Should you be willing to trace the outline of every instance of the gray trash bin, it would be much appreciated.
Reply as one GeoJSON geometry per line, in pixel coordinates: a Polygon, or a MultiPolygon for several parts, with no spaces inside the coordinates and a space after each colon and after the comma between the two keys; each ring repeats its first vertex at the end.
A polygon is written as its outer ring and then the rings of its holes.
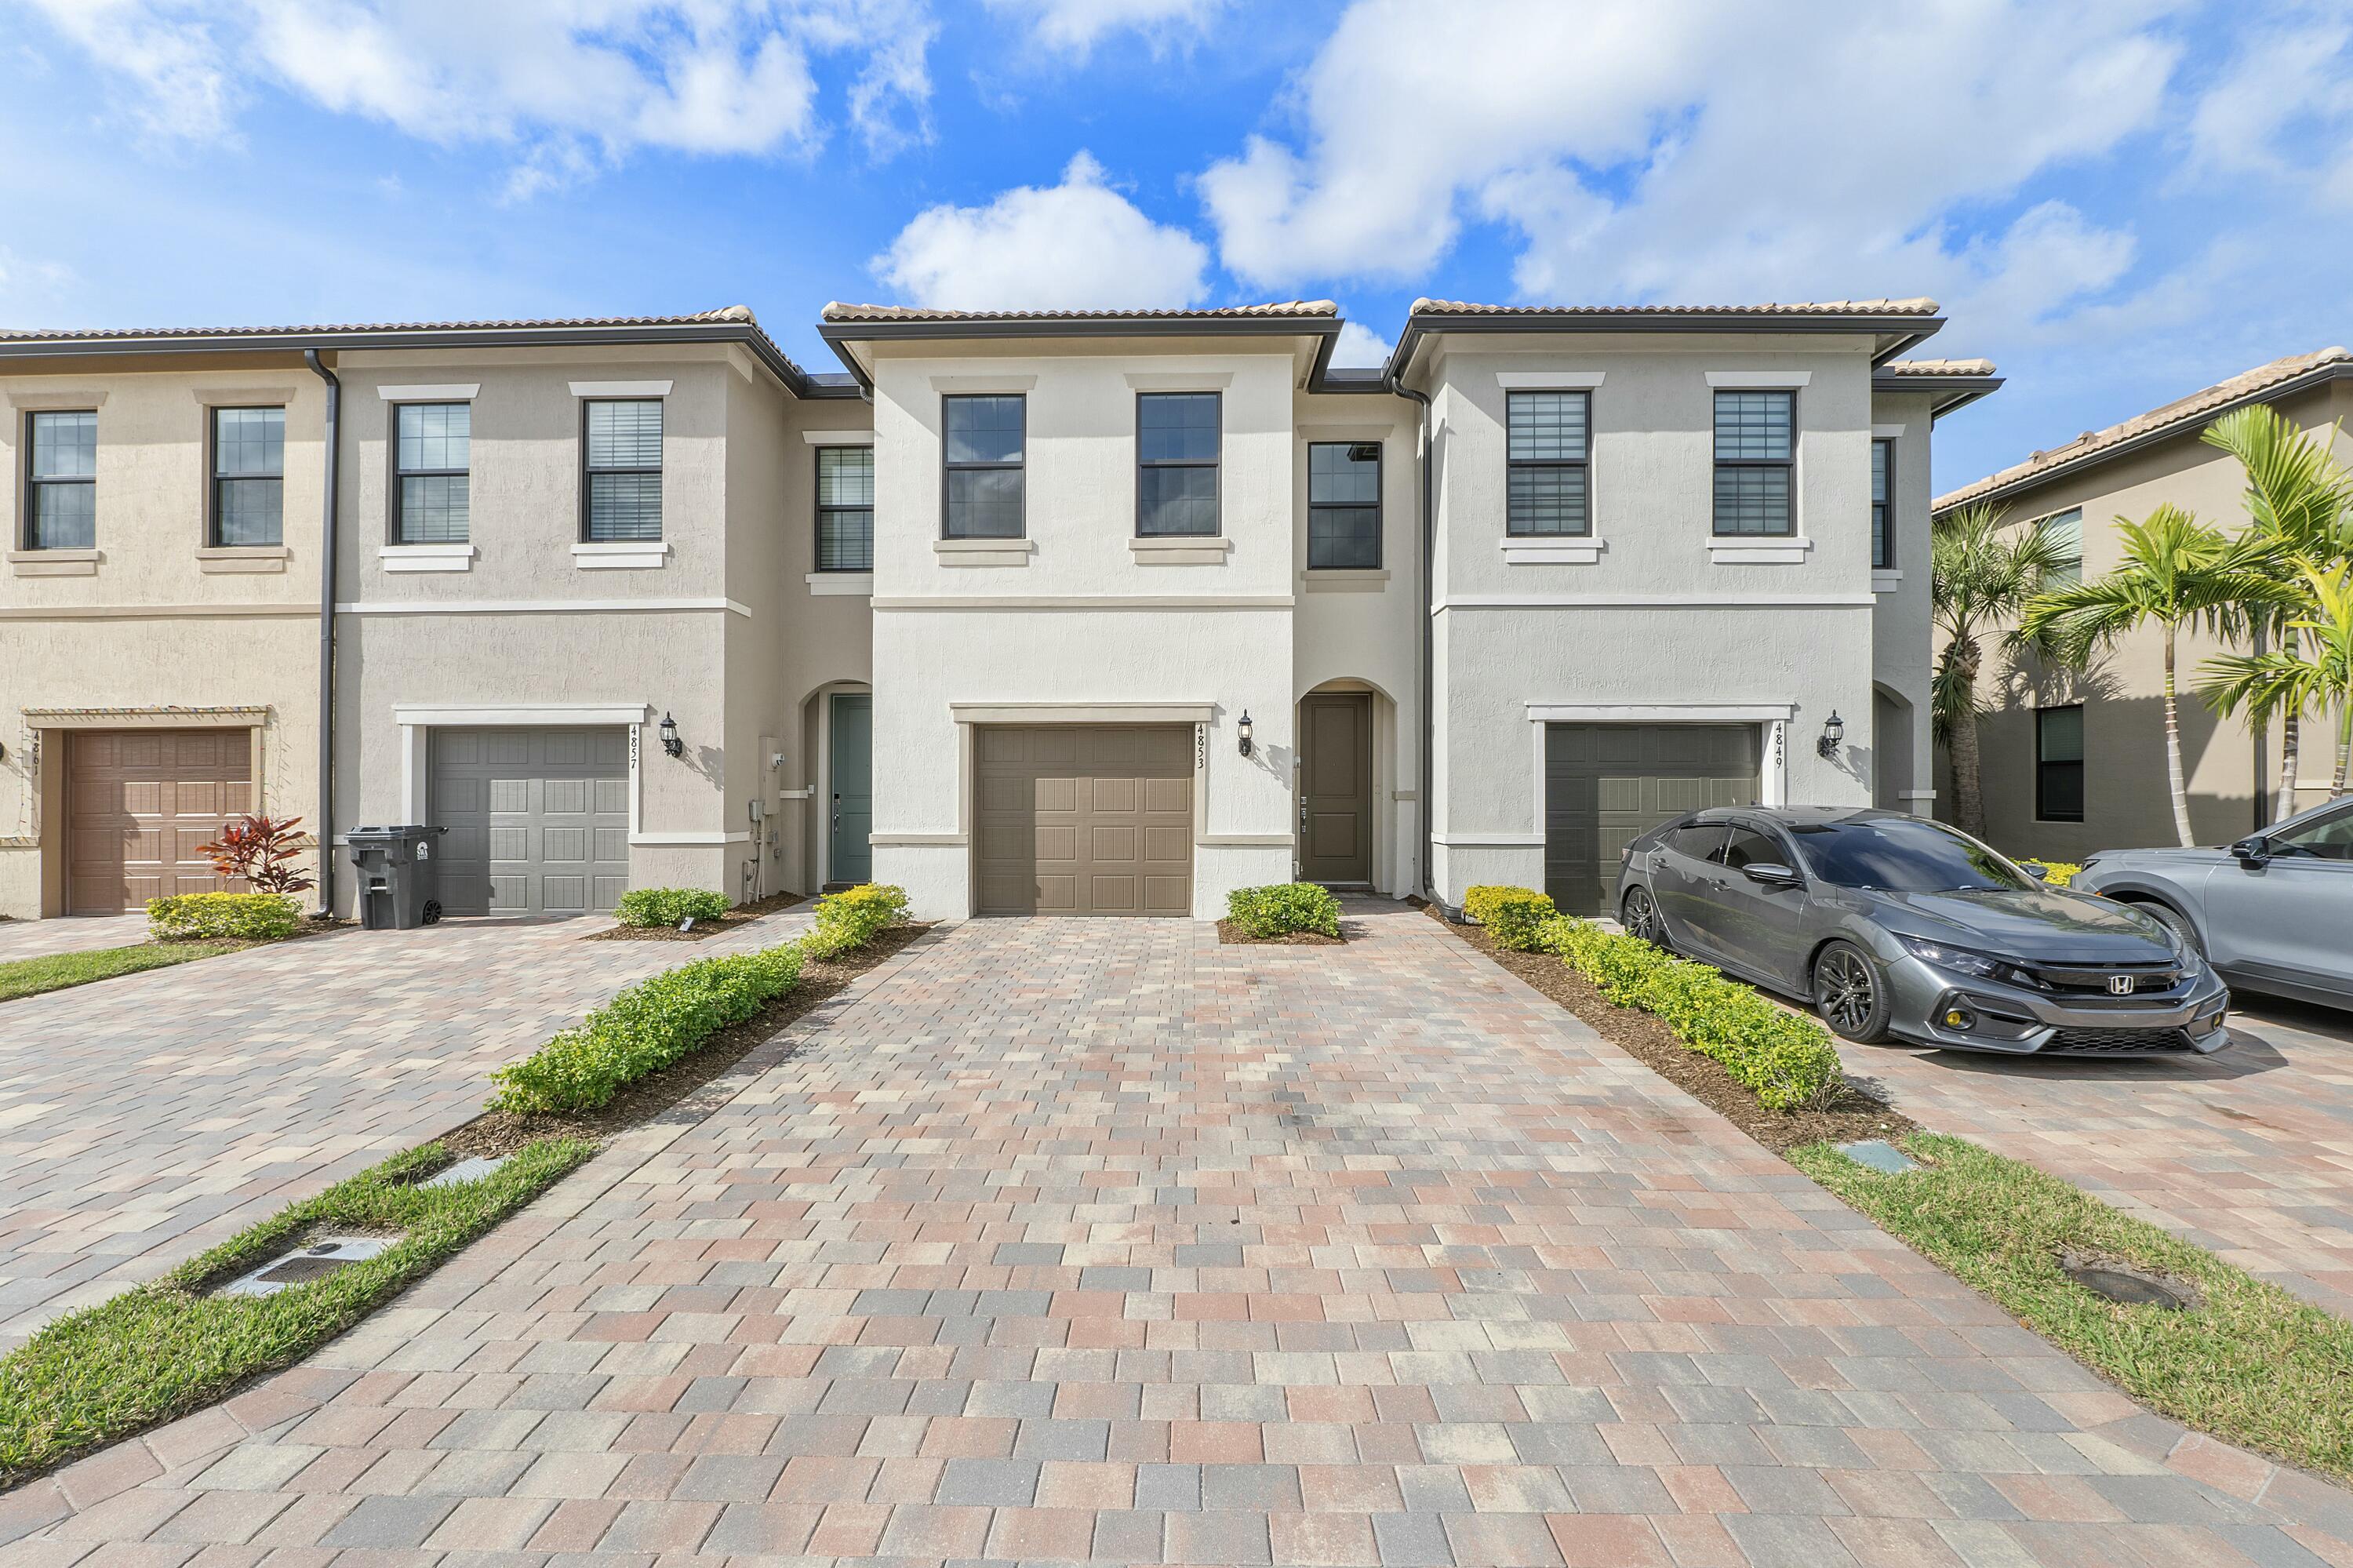
{"type": "Polygon", "coordinates": [[[347,846],[357,872],[361,924],[366,929],[406,929],[433,924],[440,918],[437,874],[438,842],[447,828],[413,825],[358,826],[347,833],[347,846]]]}

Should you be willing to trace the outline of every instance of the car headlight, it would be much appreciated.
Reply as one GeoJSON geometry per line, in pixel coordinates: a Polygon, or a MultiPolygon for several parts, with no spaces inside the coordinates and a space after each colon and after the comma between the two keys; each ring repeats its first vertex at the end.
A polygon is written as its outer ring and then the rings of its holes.
{"type": "Polygon", "coordinates": [[[2046,985],[2025,969],[2003,959],[1918,938],[1904,936],[1897,938],[1909,953],[1943,969],[2039,990],[2048,990],[2046,985]]]}

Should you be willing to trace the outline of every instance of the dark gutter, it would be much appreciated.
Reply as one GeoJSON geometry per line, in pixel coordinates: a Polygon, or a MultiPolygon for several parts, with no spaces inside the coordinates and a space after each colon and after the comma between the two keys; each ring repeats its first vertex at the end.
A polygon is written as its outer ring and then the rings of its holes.
{"type": "Polygon", "coordinates": [[[319,846],[317,886],[320,915],[333,916],[333,758],[334,662],[339,463],[340,382],[314,348],[304,348],[303,360],[325,383],[322,477],[324,489],[322,523],[318,724],[319,737],[318,811],[313,835],[319,846]]]}
{"type": "Polygon", "coordinates": [[[1391,380],[1388,389],[1419,405],[1420,461],[1421,477],[1419,501],[1422,560],[1421,582],[1424,602],[1421,615],[1419,686],[1421,745],[1416,804],[1422,842],[1418,879],[1420,896],[1447,912],[1443,898],[1437,893],[1432,872],[1434,854],[1434,821],[1431,810],[1434,761],[1434,531],[1431,491],[1434,454],[1430,397],[1427,394],[1391,380]]]}
{"type": "Polygon", "coordinates": [[[1355,389],[1322,386],[1342,323],[1340,317],[1316,316],[1136,317],[931,319],[820,322],[819,334],[865,389],[871,390],[871,374],[848,344],[862,342],[1110,337],[1316,337],[1320,340],[1307,377],[1310,391],[1355,389]]]}
{"type": "Polygon", "coordinates": [[[1871,363],[1875,366],[1917,345],[1946,324],[1946,317],[1880,313],[1823,314],[1637,310],[1590,313],[1526,313],[1431,312],[1411,313],[1388,362],[1386,372],[1393,382],[1404,375],[1423,336],[1436,333],[1527,334],[1556,333],[1672,332],[1715,334],[1761,332],[1883,335],[1893,338],[1874,352],[1871,363]]]}

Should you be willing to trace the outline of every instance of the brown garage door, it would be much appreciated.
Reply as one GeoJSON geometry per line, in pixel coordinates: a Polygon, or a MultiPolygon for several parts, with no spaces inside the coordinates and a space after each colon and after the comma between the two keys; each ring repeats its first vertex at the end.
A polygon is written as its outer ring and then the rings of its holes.
{"type": "Polygon", "coordinates": [[[1192,736],[1183,726],[983,727],[976,736],[977,909],[982,914],[1186,916],[1191,912],[1193,813],[1192,736]]]}
{"type": "Polygon", "coordinates": [[[1612,913],[1621,849],[1628,842],[1674,815],[1705,807],[1752,804],[1757,798],[1759,730],[1750,726],[1553,725],[1546,726],[1546,891],[1564,912],[1583,915],[1612,913]]]}
{"type": "Polygon", "coordinates": [[[216,874],[198,847],[216,838],[228,818],[252,810],[250,731],[242,729],[71,731],[66,748],[66,908],[69,914],[109,914],[141,908],[150,898],[226,889],[231,885],[216,874]]]}

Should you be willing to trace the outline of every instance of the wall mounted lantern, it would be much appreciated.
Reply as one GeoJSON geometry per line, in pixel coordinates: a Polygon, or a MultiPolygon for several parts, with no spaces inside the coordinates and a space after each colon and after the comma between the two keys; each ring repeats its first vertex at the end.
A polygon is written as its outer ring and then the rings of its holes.
{"type": "Polygon", "coordinates": [[[1843,739],[1845,728],[1843,721],[1834,709],[1824,724],[1822,734],[1817,743],[1818,755],[1825,758],[1833,758],[1843,739]]]}
{"type": "Polygon", "coordinates": [[[1250,756],[1254,750],[1253,735],[1253,723],[1246,708],[1238,722],[1239,752],[1245,757],[1250,756]]]}
{"type": "Polygon", "coordinates": [[[668,755],[674,758],[682,757],[683,747],[674,718],[667,711],[658,728],[663,748],[668,755]]]}

